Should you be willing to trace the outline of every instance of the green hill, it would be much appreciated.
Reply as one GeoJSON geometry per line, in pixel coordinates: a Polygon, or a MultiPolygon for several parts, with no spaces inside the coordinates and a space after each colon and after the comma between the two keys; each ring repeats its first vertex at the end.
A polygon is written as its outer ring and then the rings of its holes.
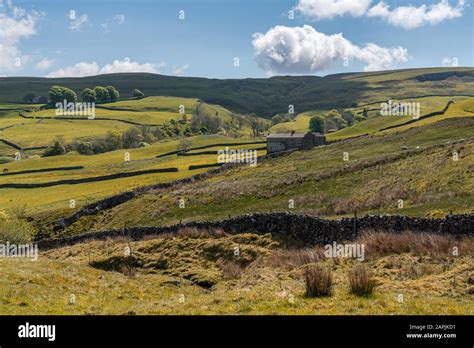
{"type": "Polygon", "coordinates": [[[84,88],[99,85],[114,85],[125,99],[131,97],[131,89],[138,88],[147,95],[155,95],[194,98],[198,98],[210,104],[218,104],[235,112],[248,114],[255,113],[260,116],[270,117],[276,113],[287,113],[289,105],[294,105],[296,113],[312,110],[340,107],[350,107],[356,104],[364,104],[392,98],[405,98],[422,95],[449,95],[472,94],[474,83],[474,68],[430,68],[364,73],[354,73],[331,75],[323,77],[309,76],[284,76],[268,78],[228,79],[213,79],[186,77],[179,77],[140,73],[114,74],[75,78],[0,77],[0,102],[8,103],[21,101],[23,96],[29,92],[45,96],[52,85],[60,85],[68,87],[79,93],[84,88]]]}

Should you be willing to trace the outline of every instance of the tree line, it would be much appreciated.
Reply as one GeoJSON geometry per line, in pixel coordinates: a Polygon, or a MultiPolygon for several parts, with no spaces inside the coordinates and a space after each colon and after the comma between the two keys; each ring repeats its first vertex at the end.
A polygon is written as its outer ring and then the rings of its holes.
{"type": "MultiPolygon", "coordinates": [[[[37,102],[41,104],[47,104],[54,105],[59,102],[61,103],[65,100],[68,102],[76,103],[79,99],[76,93],[67,87],[55,85],[50,88],[48,92],[48,98],[41,96],[37,96],[32,92],[27,93],[23,98],[24,102],[30,103],[37,102]]],[[[112,102],[120,99],[120,92],[113,86],[96,86],[93,88],[86,88],[81,91],[80,96],[80,101],[89,103],[98,102],[112,102]]],[[[145,97],[144,93],[137,89],[132,89],[132,96],[137,99],[145,97]]]]}

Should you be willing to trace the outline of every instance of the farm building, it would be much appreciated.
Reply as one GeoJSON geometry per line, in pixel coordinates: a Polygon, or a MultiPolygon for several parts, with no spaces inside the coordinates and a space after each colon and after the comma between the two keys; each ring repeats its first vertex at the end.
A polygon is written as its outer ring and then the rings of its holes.
{"type": "Polygon", "coordinates": [[[295,149],[301,149],[305,150],[310,149],[316,146],[323,145],[326,143],[325,136],[321,134],[308,132],[306,133],[298,133],[293,132],[289,133],[279,133],[271,134],[267,136],[267,153],[273,153],[295,149]]]}

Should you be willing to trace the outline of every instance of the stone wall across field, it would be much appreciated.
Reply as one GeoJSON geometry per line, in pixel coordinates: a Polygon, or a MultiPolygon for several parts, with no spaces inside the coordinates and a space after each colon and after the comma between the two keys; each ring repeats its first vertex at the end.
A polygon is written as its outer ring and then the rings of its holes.
{"type": "Polygon", "coordinates": [[[365,230],[385,231],[395,233],[406,231],[447,234],[455,236],[474,236],[474,214],[450,215],[445,218],[434,218],[412,217],[395,215],[373,216],[365,216],[358,218],[345,218],[338,220],[327,220],[309,216],[285,213],[262,213],[236,217],[218,221],[202,222],[194,222],[164,227],[137,227],[89,233],[64,238],[48,239],[38,241],[39,248],[43,250],[71,245],[93,239],[105,239],[123,236],[127,236],[134,240],[138,240],[148,235],[158,235],[164,233],[173,233],[183,228],[210,229],[221,229],[230,234],[247,233],[267,233],[284,236],[300,242],[305,245],[327,244],[336,241],[354,240],[365,230]]]}
{"type": "Polygon", "coordinates": [[[138,176],[148,174],[163,173],[174,172],[178,172],[178,168],[174,167],[169,168],[165,168],[151,169],[138,171],[128,172],[124,172],[107,175],[97,176],[78,179],[68,179],[48,182],[40,183],[12,183],[0,184],[0,189],[5,188],[20,188],[27,189],[38,188],[51,187],[61,185],[73,185],[85,183],[97,182],[129,177],[138,176]]]}

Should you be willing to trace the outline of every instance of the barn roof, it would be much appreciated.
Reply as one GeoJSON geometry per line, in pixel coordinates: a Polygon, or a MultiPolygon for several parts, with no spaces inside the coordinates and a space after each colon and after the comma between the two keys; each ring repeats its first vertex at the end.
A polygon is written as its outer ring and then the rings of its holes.
{"type": "Polygon", "coordinates": [[[275,133],[267,136],[267,138],[274,139],[281,139],[296,138],[300,139],[304,137],[307,133],[275,133]]]}

